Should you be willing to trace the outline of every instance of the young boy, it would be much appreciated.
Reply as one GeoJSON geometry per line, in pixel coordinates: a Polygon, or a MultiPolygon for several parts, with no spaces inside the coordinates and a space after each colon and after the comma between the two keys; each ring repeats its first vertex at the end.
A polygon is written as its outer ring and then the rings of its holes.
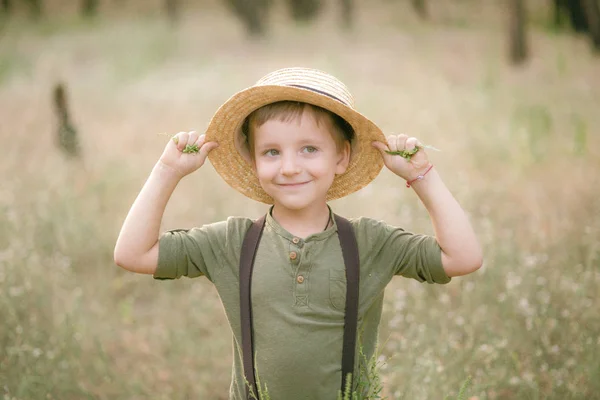
{"type": "Polygon", "coordinates": [[[368,360],[374,354],[386,286],[396,274],[430,283],[448,283],[452,277],[472,273],[482,265],[482,251],[466,216],[443,182],[421,146],[410,159],[388,153],[415,149],[419,140],[403,135],[385,137],[378,127],[353,108],[353,98],[342,83],[324,72],[301,68],[290,68],[273,72],[251,87],[236,94],[217,111],[204,135],[182,131],[168,144],[128,214],[115,247],[115,263],[130,271],[155,275],[155,279],[205,276],[216,285],[233,333],[234,364],[229,399],[242,400],[256,389],[253,381],[256,374],[274,400],[315,399],[334,399],[341,388],[343,358],[349,358],[351,372],[357,373],[356,349],[362,348],[368,360]],[[248,197],[271,205],[259,230],[258,245],[241,259],[243,243],[255,221],[238,216],[190,230],[177,230],[158,235],[161,219],[169,198],[180,180],[202,166],[208,154],[214,167],[230,185],[248,197]],[[326,202],[359,190],[375,178],[384,164],[416,192],[431,217],[436,237],[416,234],[364,217],[350,220],[351,232],[357,243],[343,237],[345,222],[333,213],[326,202]],[[352,262],[358,260],[358,298],[354,312],[349,299],[352,262]],[[250,276],[240,278],[240,261],[248,259],[250,276]],[[349,342],[356,352],[346,349],[346,339],[360,332],[360,342],[349,342]],[[188,146],[197,145],[199,153],[182,152],[188,146]],[[250,293],[249,306],[245,304],[243,287],[250,293]],[[357,321],[352,330],[352,313],[357,321]]]}

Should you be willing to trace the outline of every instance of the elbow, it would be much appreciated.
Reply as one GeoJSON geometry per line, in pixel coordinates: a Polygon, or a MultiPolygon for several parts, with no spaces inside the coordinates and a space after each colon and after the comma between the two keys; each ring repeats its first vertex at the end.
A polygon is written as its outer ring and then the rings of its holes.
{"type": "Polygon", "coordinates": [[[127,266],[130,265],[129,258],[126,253],[120,250],[118,246],[116,246],[114,251],[113,256],[114,263],[118,266],[122,268],[130,271],[132,269],[127,266]]]}
{"type": "Polygon", "coordinates": [[[483,253],[480,247],[477,251],[473,251],[470,256],[463,259],[461,269],[464,271],[463,275],[469,274],[475,272],[480,269],[483,265],[483,253]]]}
{"type": "Polygon", "coordinates": [[[472,259],[466,260],[464,264],[464,270],[466,271],[465,274],[467,274],[475,272],[480,269],[483,265],[484,260],[483,259],[483,255],[481,251],[476,254],[473,255],[472,259]]]}
{"type": "Polygon", "coordinates": [[[469,273],[472,273],[480,269],[483,265],[483,258],[482,256],[478,258],[469,265],[470,269],[469,268],[469,273]]]}
{"type": "Polygon", "coordinates": [[[455,277],[467,275],[477,271],[482,267],[483,263],[483,255],[480,253],[476,254],[472,254],[468,257],[464,257],[457,259],[447,259],[447,263],[446,263],[444,268],[450,277],[455,277]]]}

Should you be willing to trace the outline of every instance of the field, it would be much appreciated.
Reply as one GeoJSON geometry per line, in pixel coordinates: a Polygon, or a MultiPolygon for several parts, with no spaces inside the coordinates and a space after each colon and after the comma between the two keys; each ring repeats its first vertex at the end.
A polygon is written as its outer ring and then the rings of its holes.
{"type": "MultiPolygon", "coordinates": [[[[250,41],[236,20],[217,4],[191,10],[174,29],[156,13],[109,9],[96,22],[82,22],[67,9],[45,22],[34,23],[21,16],[4,25],[0,37],[0,389],[1,399],[226,399],[231,373],[231,336],[217,293],[206,279],[161,282],[122,270],[113,264],[113,248],[123,219],[167,141],[157,133],[204,129],[217,107],[236,91],[249,86],[272,69],[295,65],[319,68],[338,76],[353,92],[358,108],[388,133],[408,133],[442,150],[430,155],[450,189],[468,213],[484,247],[484,268],[443,286],[429,286],[397,277],[388,288],[380,335],[381,371],[388,398],[409,400],[455,398],[463,382],[471,375],[468,397],[474,400],[515,399],[600,399],[600,77],[600,57],[594,56],[584,38],[547,29],[544,9],[532,13],[531,59],[518,69],[507,64],[504,15],[492,2],[453,2],[435,13],[431,22],[419,22],[407,4],[378,0],[359,2],[358,24],[352,33],[339,30],[331,7],[312,25],[294,26],[279,8],[274,14],[269,37],[250,41]],[[54,145],[56,122],[52,107],[52,87],[59,81],[66,83],[71,116],[81,138],[84,156],[81,161],[67,160],[54,145]]],[[[209,164],[180,183],[163,218],[163,229],[192,227],[236,215],[258,217],[267,209],[226,186],[209,164]]],[[[371,186],[330,205],[346,218],[363,215],[382,219],[415,232],[433,233],[428,216],[416,196],[394,175],[385,169],[371,186]]]]}

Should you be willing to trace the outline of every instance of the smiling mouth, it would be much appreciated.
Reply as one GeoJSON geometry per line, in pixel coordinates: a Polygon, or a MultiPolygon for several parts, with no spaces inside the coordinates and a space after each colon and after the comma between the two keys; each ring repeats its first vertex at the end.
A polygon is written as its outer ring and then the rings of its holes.
{"type": "Polygon", "coordinates": [[[294,188],[295,187],[299,187],[303,185],[309,183],[307,182],[303,182],[299,183],[295,183],[283,184],[278,184],[279,186],[284,187],[294,188]]]}

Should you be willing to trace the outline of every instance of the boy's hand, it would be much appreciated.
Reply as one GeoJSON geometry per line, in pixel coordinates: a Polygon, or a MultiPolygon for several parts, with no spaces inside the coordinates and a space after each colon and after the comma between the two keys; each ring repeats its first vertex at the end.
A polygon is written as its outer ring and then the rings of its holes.
{"type": "Polygon", "coordinates": [[[398,135],[391,135],[387,137],[387,144],[377,141],[371,144],[380,151],[384,160],[386,167],[399,176],[408,181],[412,180],[426,171],[430,164],[428,157],[422,145],[420,145],[418,139],[402,134],[398,135]],[[408,160],[401,156],[388,154],[385,150],[390,151],[413,150],[418,144],[421,148],[408,160]]]}
{"type": "Polygon", "coordinates": [[[171,139],[166,146],[160,158],[159,162],[174,170],[182,178],[200,168],[204,163],[209,152],[219,145],[215,142],[209,142],[205,143],[205,134],[199,135],[194,131],[190,132],[180,132],[171,139]],[[187,145],[197,147],[198,152],[183,152],[187,145]]]}

